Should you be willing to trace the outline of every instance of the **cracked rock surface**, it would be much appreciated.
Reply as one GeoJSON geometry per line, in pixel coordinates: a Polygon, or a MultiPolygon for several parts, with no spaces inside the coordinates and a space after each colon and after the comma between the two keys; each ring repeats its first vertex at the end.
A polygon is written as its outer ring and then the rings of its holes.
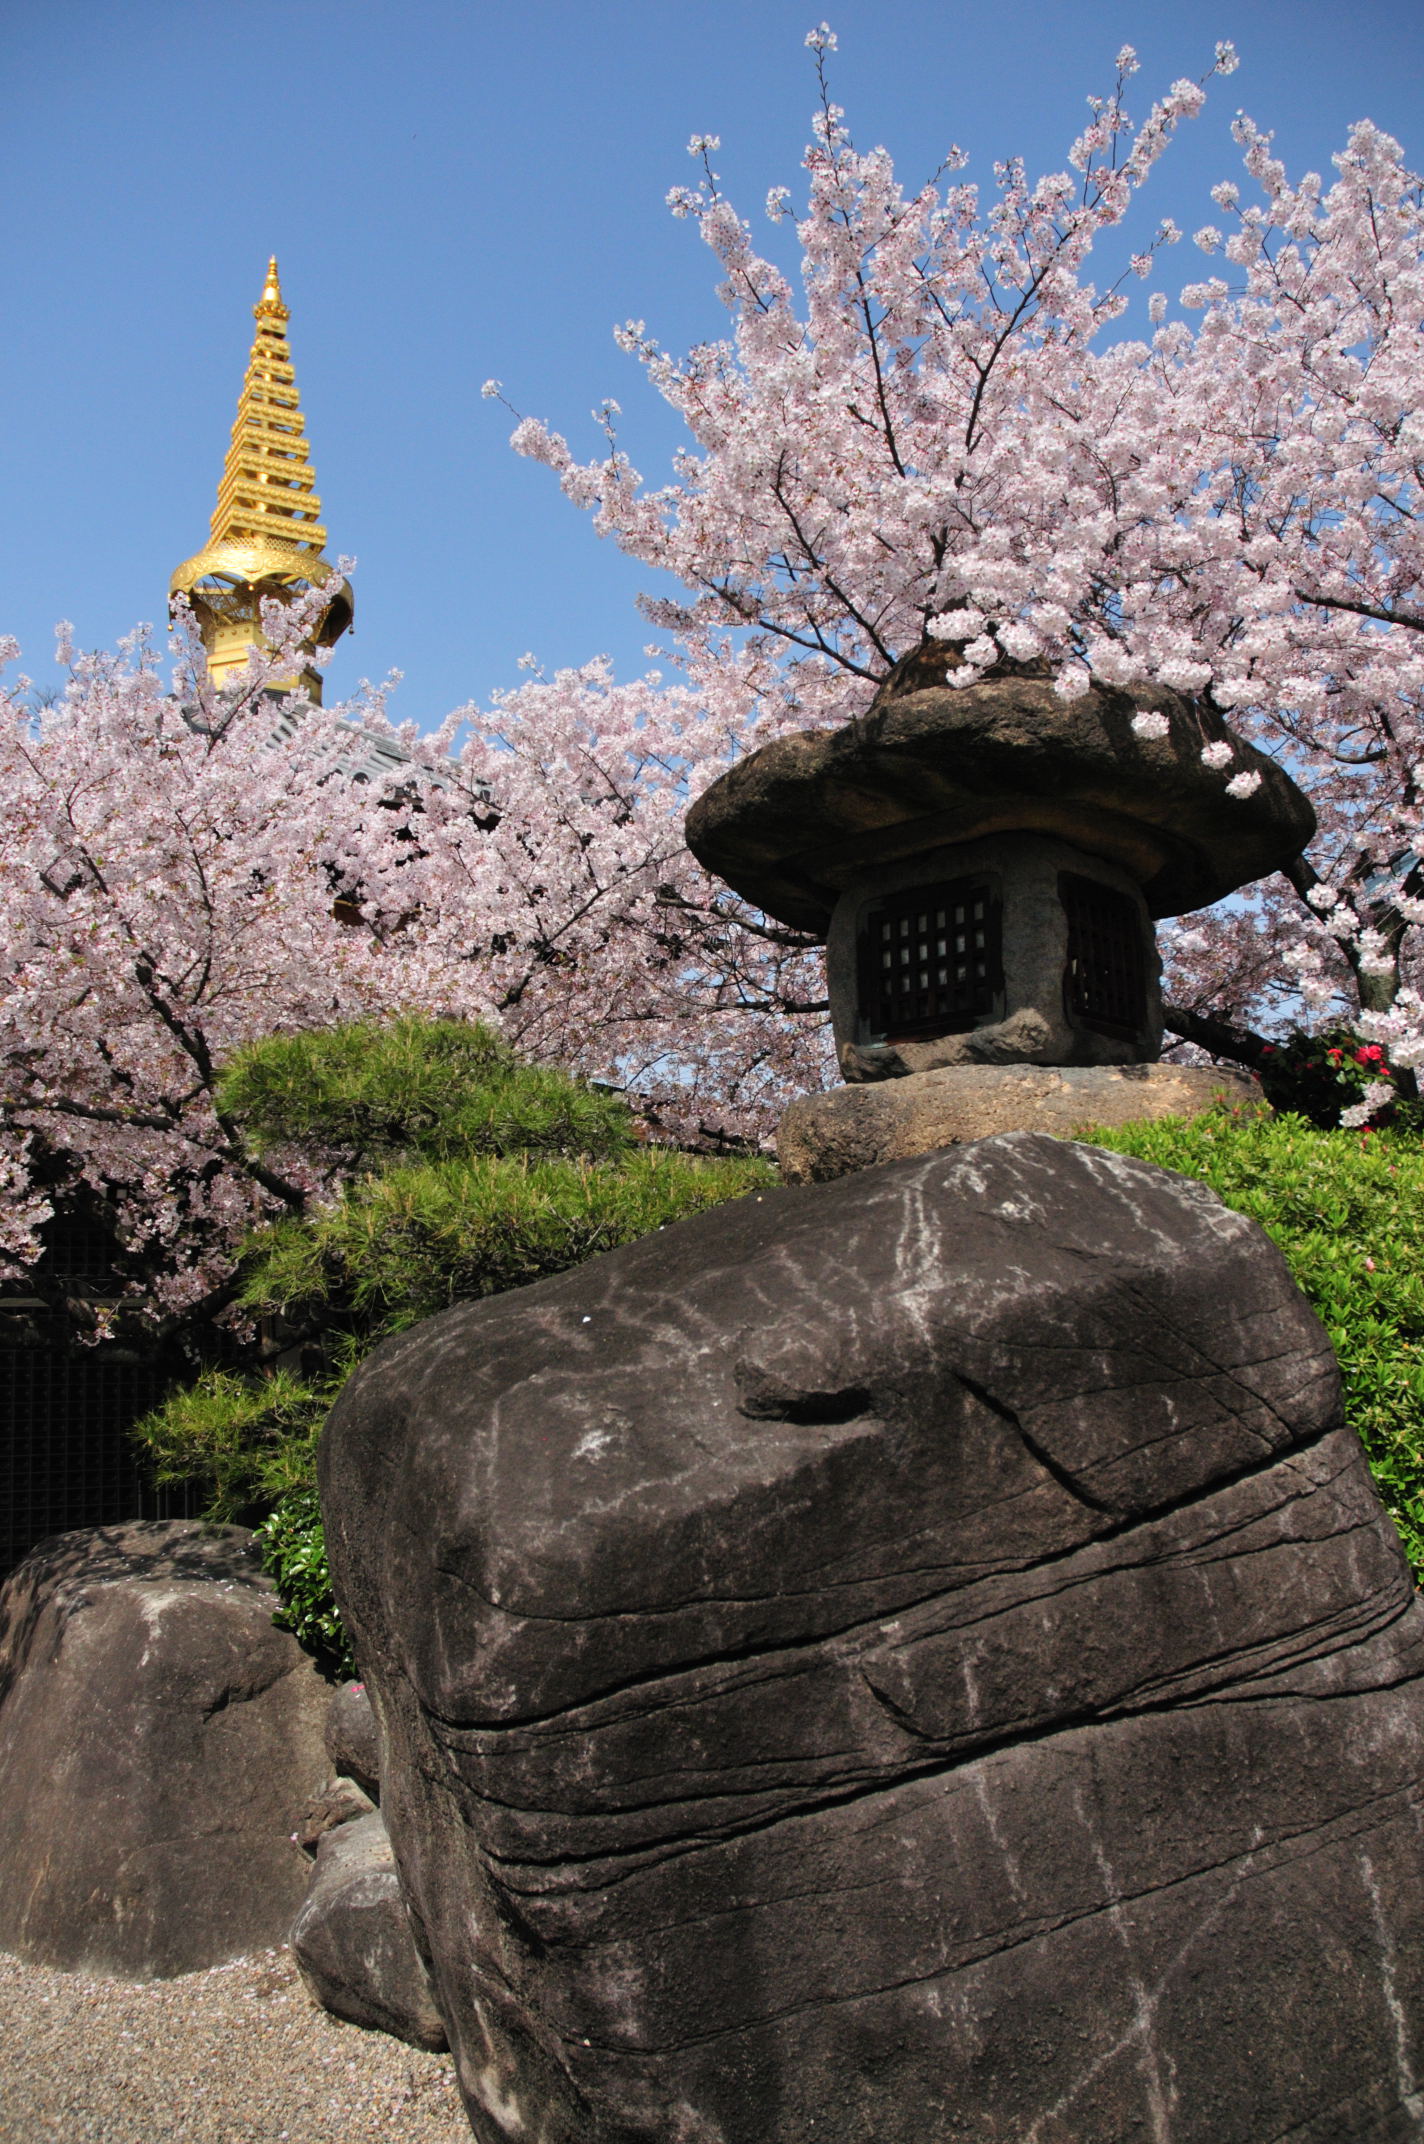
{"type": "Polygon", "coordinates": [[[139,1980],[187,1974],[281,1942],[307,1889],[312,1866],[291,1834],[328,1771],[323,1743],[329,1688],[292,1637],[272,1626],[277,1599],[247,1530],[188,1521],[141,1521],[60,1535],[38,1545],[0,1591],[0,1948],[38,1965],[139,1980]]]}
{"type": "Polygon", "coordinates": [[[347,1387],[322,1445],[323,1499],[336,1586],[384,1732],[382,1806],[479,2144],[1390,2144],[1424,2135],[1424,1614],[1341,1407],[1330,1346],[1266,1235],[1193,1182],[1108,1152],[1017,1133],[716,1209],[535,1287],[451,1311],[382,1346],[347,1387]]]}

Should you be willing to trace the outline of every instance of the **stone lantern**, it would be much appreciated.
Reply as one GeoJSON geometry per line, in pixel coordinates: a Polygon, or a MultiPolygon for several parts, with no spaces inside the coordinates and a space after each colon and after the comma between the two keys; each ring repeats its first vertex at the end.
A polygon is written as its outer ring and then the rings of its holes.
{"type": "Polygon", "coordinates": [[[1163,1029],[1154,919],[1207,906],[1298,856],[1316,828],[1310,803],[1278,764],[1234,736],[1215,712],[1160,687],[1127,694],[1096,686],[1066,702],[1045,677],[1004,674],[958,690],[946,683],[946,649],[930,644],[897,666],[866,715],[843,729],[785,737],[734,765],[688,813],[687,840],[697,858],[763,911],[826,942],[831,1019],[846,1089],[792,1105],[791,1146],[811,1127],[808,1153],[790,1156],[791,1174],[841,1174],[843,1150],[880,1159],[887,1125],[894,1153],[921,1150],[908,1118],[918,1115],[927,1147],[1025,1125],[1051,1130],[1132,1116],[1190,1113],[1223,1092],[1259,1103],[1259,1088],[1244,1075],[1158,1064],[1163,1029]],[[1165,735],[1145,735],[1132,724],[1141,711],[1166,717],[1165,735]],[[1256,776],[1246,795],[1227,795],[1227,780],[1256,776]],[[1201,751],[1215,744],[1225,765],[1208,766],[1201,751]],[[895,1094],[854,1092],[894,1081],[895,1094]]]}

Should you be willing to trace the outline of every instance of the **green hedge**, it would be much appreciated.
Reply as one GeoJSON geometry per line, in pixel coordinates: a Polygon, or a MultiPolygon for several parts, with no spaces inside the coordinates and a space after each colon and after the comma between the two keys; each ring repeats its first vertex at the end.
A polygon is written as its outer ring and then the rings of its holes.
{"type": "Polygon", "coordinates": [[[1082,1133],[1087,1141],[1179,1171],[1209,1185],[1227,1205],[1256,1220],[1276,1242],[1334,1344],[1342,1372],[1347,1418],[1362,1439],[1379,1491],[1402,1537],[1416,1576],[1424,1580],[1424,1145],[1415,1134],[1320,1130],[1295,1115],[1274,1118],[1214,1112],[1190,1121],[1172,1120],[1082,1133]]]}

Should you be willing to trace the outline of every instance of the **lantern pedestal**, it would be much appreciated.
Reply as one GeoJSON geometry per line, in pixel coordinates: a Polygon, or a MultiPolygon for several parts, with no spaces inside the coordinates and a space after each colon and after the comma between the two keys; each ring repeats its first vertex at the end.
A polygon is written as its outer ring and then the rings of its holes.
{"type": "Polygon", "coordinates": [[[778,1131],[778,1157],[784,1179],[790,1183],[827,1182],[860,1169],[990,1137],[1009,1130],[1031,1130],[1067,1138],[1094,1126],[1198,1115],[1214,1107],[1268,1111],[1260,1086],[1250,1074],[1223,1068],[1158,1063],[1119,1066],[1034,1066],[1023,1064],[945,1066],[873,1084],[851,1084],[796,1100],[785,1113],[778,1131]]]}

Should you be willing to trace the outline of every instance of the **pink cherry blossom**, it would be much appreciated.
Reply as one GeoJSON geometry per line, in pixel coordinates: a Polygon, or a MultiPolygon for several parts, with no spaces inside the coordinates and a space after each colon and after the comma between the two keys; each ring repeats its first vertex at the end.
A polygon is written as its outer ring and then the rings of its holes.
{"type": "MultiPolygon", "coordinates": [[[[1179,81],[1137,122],[1125,105],[1130,49],[1060,171],[1036,177],[1010,160],[984,198],[952,151],[938,181],[907,192],[883,149],[860,151],[828,90],[828,40],[812,35],[822,99],[807,154],[799,281],[761,254],[713,175],[683,205],[717,258],[728,334],[675,357],[638,322],[620,336],[689,430],[669,483],[647,487],[620,444],[587,463],[541,421],[525,420],[513,443],[549,466],[602,534],[685,586],[686,599],[647,602],[692,687],[747,736],[839,723],[862,713],[892,665],[929,636],[957,648],[951,683],[964,688],[1009,660],[1044,664],[1069,702],[1096,680],[1120,690],[1161,683],[1229,710],[1240,733],[1281,758],[1312,793],[1322,824],[1309,855],[1231,915],[1269,916],[1276,967],[1265,977],[1256,940],[1235,958],[1232,926],[1209,932],[1220,990],[1232,997],[1246,971],[1261,978],[1254,1016],[1280,1015],[1284,1004],[1358,1017],[1398,1054],[1415,1032],[1394,1009],[1417,1002],[1424,697],[1424,196],[1397,143],[1366,121],[1353,129],[1328,187],[1312,173],[1292,183],[1268,136],[1244,115],[1235,123],[1245,174],[1212,190],[1225,224],[1198,233],[1223,271],[1180,292],[1187,319],[1154,291],[1147,338],[1110,339],[1128,300],[1087,280],[1094,240],[1138,210],[1136,196],[1175,128],[1201,106],[1203,85],[1179,81]],[[1307,898],[1323,882],[1350,896],[1327,916],[1307,898]]],[[[1181,953],[1170,970],[1177,995],[1196,1000],[1212,979],[1201,954],[1181,953]]],[[[1209,745],[1228,810],[1249,793],[1226,746],[1209,745]]],[[[1182,235],[1165,221],[1133,259],[1141,273],[1182,235]]],[[[1211,73],[1233,72],[1235,51],[1221,44],[1211,73]]]]}
{"type": "Polygon", "coordinates": [[[93,1200],[126,1246],[131,1304],[159,1334],[222,1311],[231,1294],[235,1246],[255,1223],[321,1193],[320,1175],[302,1154],[253,1155],[214,1103],[214,1075],[231,1049],[262,1034],[408,1011],[494,1019],[523,1052],[626,1087],[658,1136],[692,1139],[766,1131],[789,1096],[827,1076],[820,963],[796,936],[753,915],[697,869],[681,841],[687,784],[708,759],[725,764],[734,740],[689,690],[650,679],[618,687],[601,666],[525,684],[485,713],[463,708],[432,738],[390,723],[381,691],[331,710],[266,692],[305,617],[273,615],[274,654],[216,694],[189,638],[171,692],[142,639],[120,657],[76,657],[65,698],[37,711],[18,688],[0,699],[0,1066],[0,1273],[29,1265],[56,1198],[93,1200]]]}

